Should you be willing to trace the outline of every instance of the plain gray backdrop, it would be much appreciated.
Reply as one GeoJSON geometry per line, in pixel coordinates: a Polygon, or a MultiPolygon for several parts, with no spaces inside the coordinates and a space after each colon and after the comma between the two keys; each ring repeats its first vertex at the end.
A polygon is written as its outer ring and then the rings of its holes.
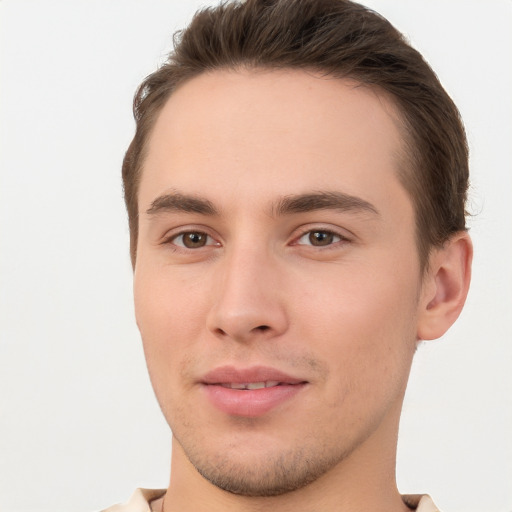
{"type": "MultiPolygon", "coordinates": [[[[130,104],[137,84],[163,61],[174,31],[186,24],[201,1],[113,0],[1,0],[0,5],[1,96],[0,103],[0,511],[87,512],[127,499],[136,486],[163,487],[168,483],[171,437],[151,391],[133,313],[127,225],[121,190],[120,163],[134,130],[130,104]]],[[[467,305],[459,321],[443,339],[422,345],[416,357],[406,401],[400,435],[397,478],[401,492],[430,492],[444,512],[512,512],[512,219],[510,205],[512,193],[512,2],[508,0],[369,0],[365,3],[388,17],[426,57],[461,110],[471,146],[471,230],[475,245],[474,278],[467,305]]]]}

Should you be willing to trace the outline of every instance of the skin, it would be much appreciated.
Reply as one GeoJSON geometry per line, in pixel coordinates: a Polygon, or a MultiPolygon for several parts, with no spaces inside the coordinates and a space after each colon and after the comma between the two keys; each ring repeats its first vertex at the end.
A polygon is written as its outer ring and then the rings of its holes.
{"type": "Polygon", "coordinates": [[[289,511],[407,510],[395,485],[395,459],[398,424],[409,371],[418,340],[439,337],[453,323],[462,308],[469,284],[471,244],[466,232],[457,234],[441,249],[432,251],[428,273],[421,275],[416,245],[413,203],[397,177],[402,145],[399,117],[390,101],[382,94],[348,80],[327,79],[301,71],[217,71],[194,78],[174,92],[158,117],[150,139],[139,192],[139,235],[134,284],[136,314],[152,383],[164,414],[173,432],[172,477],[163,508],[167,511],[253,511],[262,510],[289,511]],[[263,415],[252,417],[230,415],[211,405],[199,381],[207,371],[227,364],[238,367],[269,366],[308,382],[298,394],[263,415]],[[361,201],[353,207],[278,212],[284,197],[321,192],[346,194],[361,201]],[[159,198],[178,195],[206,200],[217,212],[185,211],[159,198]],[[192,247],[185,247],[183,233],[199,233],[203,241],[192,247]]]}

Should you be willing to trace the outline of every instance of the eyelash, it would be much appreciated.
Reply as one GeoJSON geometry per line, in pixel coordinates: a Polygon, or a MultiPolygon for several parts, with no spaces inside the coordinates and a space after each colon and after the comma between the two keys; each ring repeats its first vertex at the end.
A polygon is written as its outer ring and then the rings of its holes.
{"type": "Polygon", "coordinates": [[[343,243],[350,242],[350,239],[338,232],[331,229],[315,228],[311,228],[313,229],[308,229],[303,232],[297,237],[293,243],[293,245],[301,245],[309,247],[319,248],[325,250],[338,247],[339,242],[343,243]],[[299,243],[303,238],[307,236],[311,237],[315,233],[320,233],[324,235],[330,236],[337,239],[325,245],[315,245],[312,243],[309,244],[305,243],[299,243]]]}
{"type": "Polygon", "coordinates": [[[193,250],[209,246],[217,246],[221,245],[217,242],[213,243],[208,243],[208,239],[214,242],[214,238],[207,233],[203,231],[199,230],[186,230],[188,231],[183,231],[165,238],[163,241],[163,245],[170,245],[177,250],[193,250]],[[186,235],[196,235],[203,236],[207,238],[207,242],[203,245],[196,248],[188,247],[187,248],[183,240],[186,235]],[[179,244],[176,243],[176,240],[181,239],[183,241],[179,244]]]}

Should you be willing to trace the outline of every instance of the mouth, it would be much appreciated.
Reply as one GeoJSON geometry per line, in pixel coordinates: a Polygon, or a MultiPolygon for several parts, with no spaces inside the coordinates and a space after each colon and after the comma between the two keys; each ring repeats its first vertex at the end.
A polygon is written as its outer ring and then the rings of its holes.
{"type": "Polygon", "coordinates": [[[209,401],[215,408],[223,413],[233,416],[255,417],[262,416],[277,408],[286,404],[307,387],[308,381],[290,376],[278,370],[267,367],[254,367],[246,369],[239,369],[229,366],[217,368],[205,375],[201,382],[203,390],[209,401]]]}
{"type": "Polygon", "coordinates": [[[219,383],[220,386],[226,388],[230,389],[243,390],[253,390],[274,387],[282,385],[287,385],[278,381],[263,381],[261,382],[237,383],[219,383]]]}

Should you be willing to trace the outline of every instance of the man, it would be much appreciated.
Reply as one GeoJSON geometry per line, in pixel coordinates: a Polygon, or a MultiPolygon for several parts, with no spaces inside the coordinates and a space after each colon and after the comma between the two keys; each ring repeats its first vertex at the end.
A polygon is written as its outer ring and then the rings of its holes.
{"type": "Polygon", "coordinates": [[[173,433],[172,474],[167,491],[137,491],[128,504],[110,510],[217,511],[437,511],[429,496],[400,496],[395,483],[395,459],[400,411],[417,342],[440,337],[459,316],[469,288],[472,248],[464,220],[468,172],[466,138],[457,110],[424,60],[385,19],[357,4],[342,0],[250,0],[201,11],[182,34],[167,63],[143,82],[134,100],[137,130],[122,167],[130,226],[136,313],[153,388],[173,433]]]}

